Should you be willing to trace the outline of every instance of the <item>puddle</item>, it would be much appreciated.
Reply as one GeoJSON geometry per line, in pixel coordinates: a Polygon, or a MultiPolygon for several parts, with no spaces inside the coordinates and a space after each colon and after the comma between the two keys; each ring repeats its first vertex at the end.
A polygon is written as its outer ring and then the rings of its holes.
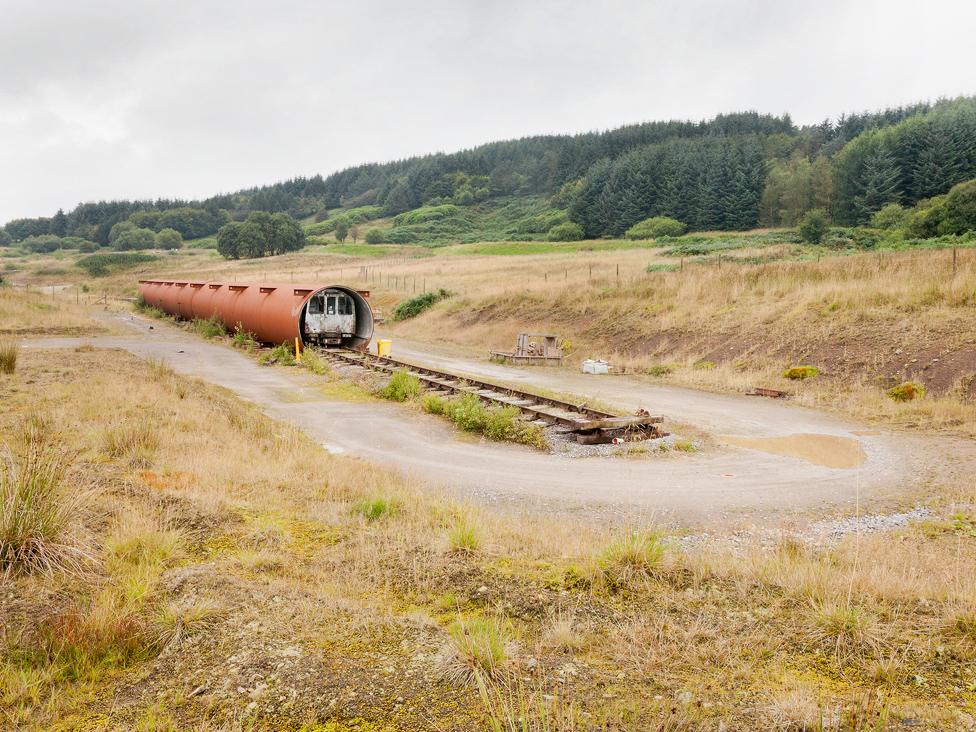
{"type": "Polygon", "coordinates": [[[751,438],[734,436],[724,436],[720,438],[724,443],[774,454],[799,458],[817,465],[833,468],[855,468],[862,464],[866,458],[864,451],[859,442],[852,438],[831,435],[811,434],[794,434],[780,437],[751,438]]]}
{"type": "Polygon", "coordinates": [[[332,454],[338,455],[343,454],[346,452],[345,448],[335,445],[328,443],[322,443],[322,447],[328,452],[332,454]]]}

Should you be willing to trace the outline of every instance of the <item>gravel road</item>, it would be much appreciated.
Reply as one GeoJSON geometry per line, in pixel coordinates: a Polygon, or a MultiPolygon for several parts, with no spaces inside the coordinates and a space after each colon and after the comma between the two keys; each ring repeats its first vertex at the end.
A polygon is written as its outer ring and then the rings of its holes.
{"type": "Polygon", "coordinates": [[[521,446],[484,442],[457,433],[447,422],[392,403],[343,401],[327,398],[315,387],[319,378],[302,371],[265,367],[229,347],[208,342],[170,325],[125,314],[115,316],[134,329],[132,336],[28,341],[28,347],[70,347],[85,342],[164,360],[178,372],[216,383],[259,405],[271,416],[293,423],[333,452],[362,457],[418,478],[430,487],[491,504],[529,510],[557,511],[588,518],[647,520],[680,525],[769,525],[804,517],[837,517],[851,510],[858,495],[862,505],[891,503],[916,484],[920,476],[945,458],[940,451],[919,448],[918,438],[876,430],[820,412],[768,400],[654,386],[624,377],[589,377],[555,369],[517,369],[462,358],[434,355],[398,340],[395,355],[434,366],[588,396],[629,409],[641,406],[680,420],[705,434],[755,438],[802,434],[856,440],[864,456],[855,468],[830,467],[805,458],[721,444],[721,439],[695,455],[649,451],[648,456],[575,458],[546,454],[521,446]]]}

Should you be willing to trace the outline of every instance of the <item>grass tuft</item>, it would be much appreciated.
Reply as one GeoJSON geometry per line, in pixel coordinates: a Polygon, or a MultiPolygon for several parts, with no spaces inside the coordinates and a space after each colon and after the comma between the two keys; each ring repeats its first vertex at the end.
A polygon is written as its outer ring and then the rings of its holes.
{"type": "Polygon", "coordinates": [[[402,370],[393,373],[388,383],[377,392],[378,396],[391,401],[404,402],[415,398],[420,395],[422,388],[421,383],[418,378],[402,370]]]}
{"type": "Polygon", "coordinates": [[[352,513],[362,516],[367,522],[371,522],[395,515],[401,509],[398,500],[385,497],[363,500],[354,504],[352,513]]]}
{"type": "Polygon", "coordinates": [[[34,418],[27,421],[17,450],[8,449],[0,459],[0,573],[7,575],[14,573],[80,572],[92,557],[82,530],[83,505],[90,492],[72,485],[69,477],[74,457],[63,446],[59,435],[51,431],[50,426],[41,419],[34,418]]]}
{"type": "Polygon", "coordinates": [[[620,536],[607,546],[595,562],[596,580],[610,590],[614,591],[632,586],[638,581],[650,578],[660,570],[666,550],[658,534],[652,532],[636,531],[628,531],[620,536]]]}
{"type": "Polygon", "coordinates": [[[481,675],[491,678],[500,677],[506,658],[505,647],[508,641],[507,629],[497,619],[476,617],[468,619],[460,618],[449,627],[448,632],[451,637],[455,661],[448,675],[457,681],[469,681],[481,675]]]}
{"type": "Polygon", "coordinates": [[[0,373],[7,374],[12,374],[15,372],[19,351],[19,346],[17,342],[12,339],[0,339],[0,373]]]}
{"type": "Polygon", "coordinates": [[[448,530],[448,539],[451,551],[455,553],[469,554],[478,551],[482,544],[481,534],[477,526],[466,515],[457,517],[453,526],[448,530]]]}
{"type": "Polygon", "coordinates": [[[214,315],[207,319],[194,318],[191,324],[192,329],[199,335],[205,338],[210,339],[226,335],[226,329],[221,320],[214,315]]]}
{"type": "Polygon", "coordinates": [[[159,446],[159,435],[155,424],[148,415],[141,415],[127,418],[118,426],[110,428],[103,433],[103,450],[112,458],[128,458],[146,464],[151,464],[153,457],[159,446]]]}

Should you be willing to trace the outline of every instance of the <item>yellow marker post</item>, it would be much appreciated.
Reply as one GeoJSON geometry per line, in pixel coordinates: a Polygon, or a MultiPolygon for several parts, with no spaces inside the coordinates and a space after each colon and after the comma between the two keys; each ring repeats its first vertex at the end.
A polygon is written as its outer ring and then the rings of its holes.
{"type": "Polygon", "coordinates": [[[295,360],[297,363],[301,363],[301,354],[300,341],[297,336],[295,339],[295,360]]]}

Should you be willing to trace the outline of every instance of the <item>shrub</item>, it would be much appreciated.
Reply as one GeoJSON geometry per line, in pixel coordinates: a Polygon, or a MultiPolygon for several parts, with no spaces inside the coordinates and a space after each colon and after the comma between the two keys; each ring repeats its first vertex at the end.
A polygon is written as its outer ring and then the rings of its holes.
{"type": "Polygon", "coordinates": [[[391,401],[404,402],[419,396],[422,390],[421,382],[418,378],[402,370],[394,373],[387,384],[377,392],[380,397],[391,401]]]}
{"type": "Polygon", "coordinates": [[[507,641],[507,633],[499,620],[476,618],[460,619],[451,625],[448,631],[452,639],[454,648],[460,668],[455,672],[456,680],[469,680],[473,677],[481,675],[494,677],[500,674],[505,661],[505,649],[507,641]]]}
{"type": "Polygon", "coordinates": [[[798,232],[803,241],[812,244],[819,244],[827,232],[829,227],[829,220],[826,211],[822,209],[814,209],[809,211],[801,218],[798,228],[798,232]]]}
{"type": "Polygon", "coordinates": [[[954,234],[961,234],[969,231],[976,230],[976,178],[953,186],[949,191],[945,200],[945,233],[954,234]]]}
{"type": "Polygon", "coordinates": [[[673,218],[664,216],[655,216],[639,222],[630,227],[625,233],[625,237],[632,240],[645,239],[656,239],[662,237],[674,237],[682,235],[686,229],[685,224],[673,218]]]}
{"type": "Polygon", "coordinates": [[[907,381],[893,387],[886,392],[888,397],[897,402],[905,402],[924,397],[926,393],[926,389],[922,384],[911,381],[907,381]]]}
{"type": "Polygon", "coordinates": [[[181,234],[176,230],[172,228],[165,228],[156,233],[156,247],[166,250],[173,250],[180,249],[183,244],[183,239],[181,234]]]}
{"type": "Polygon", "coordinates": [[[909,210],[896,203],[888,203],[872,215],[870,222],[873,227],[880,229],[890,230],[902,228],[906,223],[910,214],[909,210]]]}
{"type": "Polygon", "coordinates": [[[367,230],[364,236],[365,243],[373,245],[383,243],[384,239],[383,233],[380,229],[372,228],[367,230]]]}
{"type": "Polygon", "coordinates": [[[819,368],[809,365],[802,365],[788,368],[782,374],[783,378],[794,380],[803,380],[817,376],[820,372],[819,368]]]}
{"type": "Polygon", "coordinates": [[[582,228],[579,224],[568,221],[554,226],[547,232],[547,240],[556,242],[575,241],[583,240],[584,232],[582,228]]]}
{"type": "Polygon", "coordinates": [[[393,315],[395,321],[400,321],[415,317],[428,309],[438,302],[450,296],[450,293],[442,288],[437,291],[424,293],[400,303],[396,308],[393,315]]]}
{"type": "Polygon", "coordinates": [[[152,249],[156,246],[156,234],[151,229],[145,228],[132,228],[118,234],[112,241],[112,247],[120,251],[152,249]]]}
{"type": "Polygon", "coordinates": [[[193,329],[197,334],[209,339],[225,335],[226,329],[222,322],[216,315],[212,315],[209,319],[204,319],[194,318],[191,324],[193,329]]]}
{"type": "Polygon", "coordinates": [[[661,377],[669,375],[674,372],[674,366],[671,364],[656,364],[646,368],[646,374],[657,377],[661,377]]]}
{"type": "Polygon", "coordinates": [[[41,235],[31,236],[24,239],[21,243],[21,247],[27,251],[34,253],[50,253],[55,251],[62,247],[62,240],[57,236],[46,234],[41,235]]]}
{"type": "Polygon", "coordinates": [[[78,245],[78,251],[81,253],[91,253],[96,252],[99,248],[99,244],[95,242],[89,241],[84,241],[78,245]]]}
{"type": "Polygon", "coordinates": [[[19,345],[14,339],[0,339],[0,373],[11,374],[15,372],[19,351],[19,345]]]}
{"type": "Polygon", "coordinates": [[[92,557],[86,548],[81,529],[83,504],[89,492],[70,485],[68,479],[74,457],[64,449],[62,437],[54,432],[47,421],[34,417],[24,427],[17,451],[9,449],[0,458],[0,574],[65,571],[78,571],[92,557]]]}

